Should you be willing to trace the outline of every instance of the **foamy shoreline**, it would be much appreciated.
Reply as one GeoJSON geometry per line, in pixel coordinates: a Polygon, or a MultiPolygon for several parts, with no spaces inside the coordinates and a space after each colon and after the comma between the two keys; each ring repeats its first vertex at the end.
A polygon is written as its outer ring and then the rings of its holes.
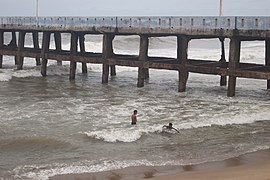
{"type": "Polygon", "coordinates": [[[204,180],[213,179],[230,180],[234,179],[245,180],[266,180],[270,179],[270,149],[246,154],[241,156],[221,161],[204,163],[203,164],[183,166],[171,166],[151,167],[143,166],[135,167],[131,167],[110,171],[91,173],[76,174],[58,175],[49,178],[49,180],[76,180],[74,179],[87,180],[91,179],[100,180],[129,180],[142,179],[149,178],[155,180],[172,180],[201,179],[199,180],[206,179],[204,180]]]}

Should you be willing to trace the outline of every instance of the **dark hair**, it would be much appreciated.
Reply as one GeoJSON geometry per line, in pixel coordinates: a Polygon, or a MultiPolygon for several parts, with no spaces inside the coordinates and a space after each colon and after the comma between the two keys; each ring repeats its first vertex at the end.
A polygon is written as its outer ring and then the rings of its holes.
{"type": "Polygon", "coordinates": [[[132,111],[135,113],[137,113],[137,110],[132,111]]]}
{"type": "Polygon", "coordinates": [[[169,123],[169,126],[172,126],[172,123],[169,123]]]}

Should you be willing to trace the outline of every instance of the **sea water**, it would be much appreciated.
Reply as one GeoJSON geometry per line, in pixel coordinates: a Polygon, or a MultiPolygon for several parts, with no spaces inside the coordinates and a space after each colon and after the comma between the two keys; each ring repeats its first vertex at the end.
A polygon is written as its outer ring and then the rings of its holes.
{"type": "MultiPolygon", "coordinates": [[[[178,72],[163,70],[150,70],[150,79],[146,80],[144,88],[136,88],[138,73],[137,68],[123,67],[117,67],[117,77],[110,77],[107,85],[101,84],[101,65],[88,64],[88,75],[81,74],[81,66],[79,62],[75,81],[69,81],[69,64],[64,62],[62,66],[57,66],[55,61],[49,61],[47,77],[43,78],[40,74],[40,67],[35,67],[35,59],[25,58],[24,70],[18,71],[14,63],[14,58],[5,56],[3,67],[0,72],[0,179],[44,179],[57,174],[96,172],[134,166],[146,165],[150,166],[195,164],[205,162],[221,160],[270,147],[270,93],[266,88],[266,80],[242,79],[238,77],[235,97],[227,97],[227,87],[219,86],[220,76],[215,76],[190,73],[186,92],[178,93],[178,72]],[[162,131],[162,126],[171,122],[181,133],[167,133],[162,131]],[[134,109],[138,110],[138,122],[136,126],[131,126],[131,115],[134,109]]],[[[220,60],[220,42],[215,39],[191,41],[188,54],[189,58],[220,60]]],[[[149,55],[153,56],[176,57],[176,38],[172,37],[150,38],[149,55]]],[[[264,63],[264,42],[244,42],[242,46],[241,62],[264,63]]],[[[114,49],[115,53],[138,55],[139,41],[138,36],[121,36],[114,39],[114,49]]],[[[101,52],[102,46],[102,36],[86,36],[86,49],[95,52],[101,52]]],[[[70,49],[70,36],[63,34],[63,49],[70,49]]],[[[26,40],[26,45],[32,47],[30,35],[26,40]]],[[[226,56],[228,59],[228,40],[226,40],[226,56]]]]}

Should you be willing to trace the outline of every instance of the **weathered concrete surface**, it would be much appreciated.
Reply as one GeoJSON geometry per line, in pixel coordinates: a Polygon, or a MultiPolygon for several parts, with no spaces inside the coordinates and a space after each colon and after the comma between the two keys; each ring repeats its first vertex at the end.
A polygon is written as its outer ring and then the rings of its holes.
{"type": "Polygon", "coordinates": [[[80,31],[92,33],[103,33],[128,34],[145,34],[170,35],[181,34],[193,36],[216,36],[231,37],[235,36],[252,37],[262,38],[270,36],[270,17],[190,17],[186,16],[184,17],[38,17],[40,18],[32,17],[0,17],[0,29],[6,30],[10,30],[14,29],[19,30],[23,30],[54,31],[60,31],[64,32],[75,31],[80,31]]]}

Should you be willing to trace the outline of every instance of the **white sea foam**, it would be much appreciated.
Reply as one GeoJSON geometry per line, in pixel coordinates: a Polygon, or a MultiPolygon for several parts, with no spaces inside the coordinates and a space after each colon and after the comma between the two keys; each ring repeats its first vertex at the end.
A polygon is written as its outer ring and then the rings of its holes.
{"type": "MultiPolygon", "coordinates": [[[[248,124],[260,121],[266,117],[269,117],[270,112],[261,112],[259,113],[254,113],[234,115],[225,116],[223,115],[214,116],[211,118],[201,118],[198,120],[188,121],[190,122],[173,121],[174,127],[178,129],[178,130],[185,129],[208,127],[215,125],[222,126],[240,124],[248,124]]],[[[133,142],[139,140],[144,134],[155,133],[162,133],[162,123],[154,126],[136,126],[136,128],[125,128],[125,127],[117,129],[105,130],[93,131],[83,132],[86,136],[107,142],[133,142]]]]}
{"type": "MultiPolygon", "coordinates": [[[[225,117],[215,117],[208,119],[200,119],[200,121],[191,122],[183,123],[179,124],[181,125],[175,125],[180,129],[187,129],[194,128],[209,127],[214,125],[223,126],[229,125],[244,124],[248,124],[253,123],[259,121],[261,121],[261,119],[270,115],[269,113],[264,113],[263,116],[260,112],[260,114],[249,114],[245,115],[243,114],[234,116],[234,117],[227,116],[225,117]]],[[[270,120],[266,120],[266,121],[270,121],[270,120]]]]}
{"type": "Polygon", "coordinates": [[[17,167],[14,171],[17,175],[16,174],[16,178],[21,178],[26,177],[32,179],[46,180],[50,177],[57,175],[64,174],[75,174],[84,173],[99,172],[113,170],[120,169],[128,167],[141,166],[162,166],[174,164],[175,165],[180,165],[180,163],[179,162],[171,161],[155,162],[151,162],[147,160],[137,160],[115,161],[106,161],[106,160],[101,163],[92,162],[90,161],[86,161],[78,163],[75,163],[71,165],[61,164],[48,165],[43,167],[33,166],[29,166],[17,167]],[[47,168],[50,167],[50,169],[47,168]]]}
{"type": "Polygon", "coordinates": [[[105,141],[106,142],[118,142],[116,141],[125,142],[133,142],[139,140],[142,136],[144,134],[152,133],[157,132],[161,132],[161,130],[162,130],[160,126],[150,126],[152,127],[145,126],[141,126],[135,125],[137,126],[129,128],[123,127],[124,128],[106,130],[106,129],[98,131],[92,131],[84,132],[83,134],[87,135],[89,137],[105,141]]]}
{"type": "Polygon", "coordinates": [[[0,70],[0,82],[2,82],[9,81],[12,77],[12,71],[14,70],[0,70]]]}
{"type": "MultiPolygon", "coordinates": [[[[0,81],[8,81],[12,79],[12,77],[20,78],[33,77],[41,77],[40,67],[36,67],[33,63],[33,67],[28,67],[30,66],[25,67],[23,70],[9,69],[1,69],[0,72],[0,81]]],[[[47,74],[50,75],[68,75],[69,73],[69,67],[68,65],[58,66],[54,64],[56,63],[50,63],[52,64],[48,66],[47,70],[47,74]]]]}
{"type": "Polygon", "coordinates": [[[10,69],[4,69],[0,70],[0,81],[8,81],[12,79],[12,77],[22,78],[29,77],[39,77],[41,76],[39,68],[33,68],[29,69],[20,70],[10,69]]]}
{"type": "Polygon", "coordinates": [[[31,69],[23,70],[18,70],[14,71],[13,75],[11,76],[19,78],[32,77],[41,77],[41,74],[39,68],[35,68],[31,69]]]}
{"type": "Polygon", "coordinates": [[[56,76],[64,75],[68,75],[70,70],[69,65],[67,65],[66,63],[61,66],[55,65],[51,65],[47,67],[47,75],[51,76],[58,75],[56,76]]]}

